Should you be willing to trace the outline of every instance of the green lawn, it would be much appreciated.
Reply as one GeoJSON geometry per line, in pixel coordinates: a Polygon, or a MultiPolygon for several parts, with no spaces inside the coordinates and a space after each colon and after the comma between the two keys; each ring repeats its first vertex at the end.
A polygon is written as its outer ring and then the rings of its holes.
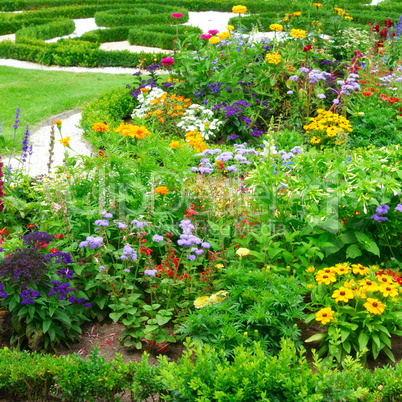
{"type": "Polygon", "coordinates": [[[56,114],[79,107],[96,97],[99,93],[118,87],[123,87],[134,82],[134,77],[130,74],[118,75],[102,73],[81,73],[29,70],[0,66],[0,112],[1,134],[5,136],[7,146],[11,147],[12,143],[14,119],[17,107],[21,108],[20,121],[20,127],[17,131],[17,142],[21,141],[23,133],[27,124],[33,129],[42,121],[56,114]]]}

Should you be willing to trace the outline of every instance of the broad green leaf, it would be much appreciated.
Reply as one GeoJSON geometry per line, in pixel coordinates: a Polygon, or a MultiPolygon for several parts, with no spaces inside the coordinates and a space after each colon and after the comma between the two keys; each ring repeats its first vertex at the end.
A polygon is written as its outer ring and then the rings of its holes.
{"type": "Polygon", "coordinates": [[[49,329],[52,323],[52,319],[49,317],[48,317],[43,321],[42,326],[43,333],[46,333],[49,329]]]}
{"type": "Polygon", "coordinates": [[[323,339],[327,336],[327,333],[318,333],[313,335],[304,341],[307,343],[317,341],[319,341],[323,339]]]}
{"type": "Polygon", "coordinates": [[[346,251],[346,258],[349,259],[349,258],[354,259],[361,256],[362,254],[358,245],[354,244],[353,244],[349,246],[346,251]]]}
{"type": "Polygon", "coordinates": [[[359,348],[360,351],[363,351],[366,347],[368,343],[370,338],[366,332],[362,331],[359,336],[358,338],[359,348]]]}

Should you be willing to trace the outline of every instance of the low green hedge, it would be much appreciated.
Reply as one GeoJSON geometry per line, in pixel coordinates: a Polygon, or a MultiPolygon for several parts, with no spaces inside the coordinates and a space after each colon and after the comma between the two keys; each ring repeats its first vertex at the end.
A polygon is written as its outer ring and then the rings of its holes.
{"type": "Polygon", "coordinates": [[[59,37],[73,33],[75,29],[75,25],[74,21],[70,20],[58,20],[45,24],[27,28],[24,28],[16,32],[16,42],[23,42],[26,38],[35,39],[48,40],[57,37],[59,37]]]}
{"type": "Polygon", "coordinates": [[[95,48],[98,46],[90,42],[68,40],[71,45],[66,45],[66,40],[56,43],[47,44],[42,41],[32,41],[28,43],[16,44],[9,41],[0,42],[0,58],[4,58],[30,61],[47,65],[73,66],[94,67],[122,67],[145,68],[149,65],[156,63],[160,63],[162,58],[167,56],[163,53],[131,53],[128,51],[105,51],[95,48]]]}
{"type": "Polygon", "coordinates": [[[119,27],[112,27],[108,29],[100,29],[87,32],[83,34],[80,38],[76,38],[76,40],[80,40],[99,43],[122,41],[127,40],[129,34],[130,26],[121,26],[119,27]]]}
{"type": "Polygon", "coordinates": [[[188,10],[178,7],[167,6],[151,3],[147,4],[138,3],[130,6],[96,13],[95,17],[95,21],[98,26],[114,27],[118,26],[160,24],[172,24],[177,23],[177,20],[170,15],[173,13],[182,13],[184,17],[180,18],[180,23],[186,23],[189,19],[188,10]]]}
{"type": "MultiPolygon", "coordinates": [[[[173,40],[176,36],[176,27],[161,25],[163,26],[154,25],[152,26],[147,26],[143,28],[133,28],[129,30],[128,41],[133,45],[137,45],[154,47],[158,47],[164,49],[174,49],[173,40]]],[[[179,26],[178,29],[179,39],[182,39],[189,34],[194,33],[202,34],[202,30],[198,28],[189,26],[179,26]]]]}

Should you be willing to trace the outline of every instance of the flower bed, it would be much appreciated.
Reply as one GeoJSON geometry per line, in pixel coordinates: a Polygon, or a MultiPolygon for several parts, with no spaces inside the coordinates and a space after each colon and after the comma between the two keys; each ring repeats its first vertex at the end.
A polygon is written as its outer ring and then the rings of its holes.
{"type": "MultiPolygon", "coordinates": [[[[174,342],[182,342],[187,349],[178,363],[171,363],[161,356],[159,369],[149,367],[145,362],[132,373],[132,367],[117,363],[122,384],[111,383],[109,390],[115,394],[130,387],[139,401],[157,393],[167,400],[320,400],[344,398],[375,401],[400,395],[399,379],[400,364],[370,373],[363,365],[376,359],[401,360],[392,351],[391,336],[401,335],[402,169],[401,128],[402,67],[400,61],[402,19],[369,25],[366,31],[353,29],[354,38],[338,37],[319,20],[300,26],[304,11],[294,11],[271,22],[269,37],[241,30],[247,9],[241,4],[231,9],[238,14],[226,31],[191,32],[184,38],[176,36],[174,54],[148,66],[149,76],[137,71],[125,90],[109,92],[83,110],[84,135],[97,151],[91,158],[75,155],[61,121],[56,121],[48,159],[51,170],[53,146],[66,147],[65,163],[53,174],[29,179],[21,170],[1,168],[0,296],[11,343],[30,350],[49,349],[74,340],[85,320],[102,321],[106,316],[126,327],[120,341],[126,348],[150,348],[163,354],[174,342]],[[303,355],[302,321],[323,326],[307,342],[320,341],[320,351],[313,354],[314,373],[303,355]],[[155,72],[164,65],[170,78],[162,80],[155,72]]],[[[350,15],[342,9],[314,3],[310,12],[331,13],[336,29],[350,28],[350,15]]],[[[29,131],[24,135],[22,161],[29,157],[29,131]]],[[[50,358],[49,376],[60,385],[59,373],[50,358]]],[[[83,364],[81,360],[61,361],[67,371],[83,364]]],[[[67,393],[67,380],[57,389],[67,393]]],[[[89,395],[82,387],[83,398],[89,395]]]]}

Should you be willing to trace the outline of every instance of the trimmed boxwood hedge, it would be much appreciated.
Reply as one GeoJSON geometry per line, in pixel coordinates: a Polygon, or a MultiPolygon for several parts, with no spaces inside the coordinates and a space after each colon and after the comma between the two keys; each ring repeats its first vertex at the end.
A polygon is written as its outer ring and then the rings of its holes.
{"type": "Polygon", "coordinates": [[[24,28],[16,32],[16,42],[23,42],[26,38],[35,39],[48,40],[53,38],[71,34],[75,29],[75,25],[74,21],[70,20],[57,20],[52,22],[32,27],[24,28]]]}

